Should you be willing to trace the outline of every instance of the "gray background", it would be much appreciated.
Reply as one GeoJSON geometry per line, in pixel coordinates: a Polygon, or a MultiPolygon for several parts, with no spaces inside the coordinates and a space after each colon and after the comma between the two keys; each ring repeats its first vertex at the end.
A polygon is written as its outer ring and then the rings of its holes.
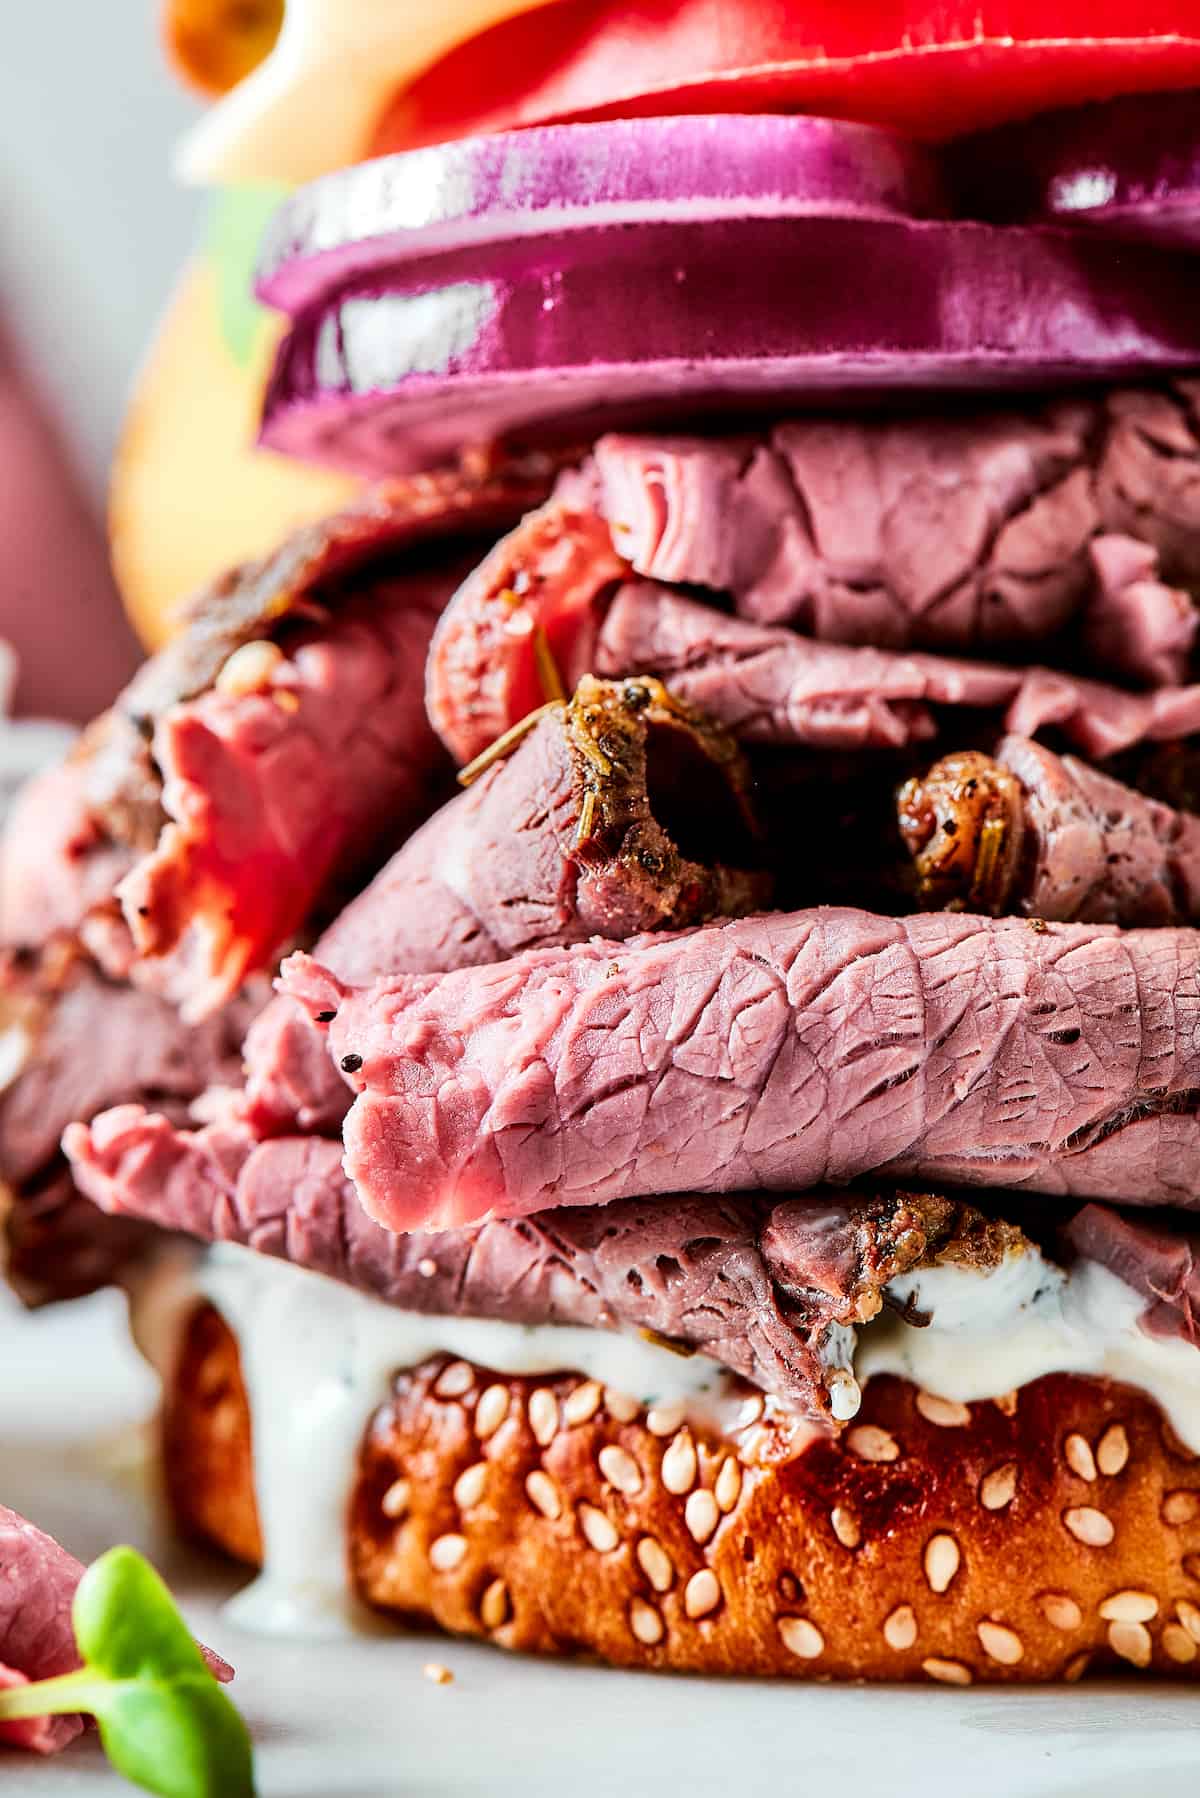
{"type": "Polygon", "coordinates": [[[203,197],[174,186],[167,167],[170,147],[196,109],[167,71],[157,40],[157,0],[0,0],[0,297],[66,428],[90,491],[98,501],[128,388],[144,345],[198,226],[203,197]]]}

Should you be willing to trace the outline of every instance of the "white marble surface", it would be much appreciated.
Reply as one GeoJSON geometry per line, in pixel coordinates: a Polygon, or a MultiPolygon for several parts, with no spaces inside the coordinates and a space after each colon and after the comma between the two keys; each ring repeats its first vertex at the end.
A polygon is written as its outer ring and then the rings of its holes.
{"type": "MultiPolygon", "coordinates": [[[[0,1490],[6,1502],[29,1512],[85,1560],[120,1538],[151,1551],[177,1586],[198,1634],[230,1658],[239,1670],[234,1693],[255,1735],[262,1798],[676,1798],[774,1798],[845,1791],[874,1798],[1193,1798],[1200,1787],[1200,1697],[1195,1690],[1136,1682],[1023,1692],[879,1689],[703,1682],[523,1661],[438,1638],[392,1637],[313,1646],[247,1637],[222,1620],[218,1607],[235,1583],[228,1570],[172,1551],[155,1520],[140,1425],[153,1407],[154,1384],[127,1344],[117,1296],[26,1319],[0,1304],[0,1490]],[[454,1670],[453,1684],[433,1686],[420,1671],[431,1658],[454,1670]]],[[[85,1741],[53,1763],[0,1759],[0,1791],[40,1798],[107,1798],[130,1789],[108,1771],[94,1741],[85,1741]]]]}

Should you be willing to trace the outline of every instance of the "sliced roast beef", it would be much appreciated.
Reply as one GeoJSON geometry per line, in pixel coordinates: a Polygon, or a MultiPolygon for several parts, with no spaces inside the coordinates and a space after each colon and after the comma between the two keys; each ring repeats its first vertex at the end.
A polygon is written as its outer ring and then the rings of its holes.
{"type": "MultiPolygon", "coordinates": [[[[72,1671],[80,1665],[71,1619],[73,1595],[85,1568],[53,1539],[8,1508],[0,1504],[0,1686],[52,1678],[72,1671]]],[[[0,1742],[48,1754],[65,1746],[81,1732],[84,1721],[78,1716],[61,1716],[0,1723],[0,1742]]]]}
{"type": "MultiPolygon", "coordinates": [[[[53,1539],[8,1508],[0,1504],[0,1687],[58,1677],[80,1666],[72,1621],[72,1601],[85,1568],[53,1539]]],[[[84,1726],[78,1715],[0,1722],[0,1742],[48,1754],[74,1740],[84,1726]]],[[[223,1684],[233,1678],[233,1668],[201,1643],[201,1651],[212,1675],[223,1684]]]]}
{"type": "Polygon", "coordinates": [[[9,955],[0,971],[0,1016],[3,1020],[4,1087],[0,1095],[0,1179],[7,1190],[0,1211],[1,1257],[11,1283],[29,1303],[79,1296],[104,1284],[145,1246],[137,1231],[102,1218],[75,1193],[60,1155],[60,1139],[67,1124],[124,1101],[141,1100],[165,1109],[182,1122],[200,1093],[240,1082],[240,1046],[250,1019],[267,996],[264,982],[195,1027],[183,1027],[173,1008],[152,994],[106,978],[80,952],[60,943],[35,956],[9,955]]]}
{"type": "Polygon", "coordinates": [[[909,418],[797,420],[737,438],[612,436],[599,440],[589,469],[564,481],[565,493],[590,495],[610,522],[613,546],[644,576],[730,593],[740,614],[761,623],[791,625],[820,640],[878,647],[1015,652],[1059,638],[1109,673],[1153,685],[1186,679],[1200,619],[1187,588],[1200,578],[1200,438],[1189,390],[1183,385],[1174,395],[1138,391],[1036,406],[1023,413],[995,410],[909,418]]]}
{"type": "Polygon", "coordinates": [[[1145,926],[1200,923],[1200,817],[1176,811],[1070,756],[1062,757],[1025,737],[1009,736],[998,745],[994,757],[971,751],[942,758],[927,774],[904,784],[898,802],[902,835],[912,855],[919,899],[926,905],[996,914],[1011,913],[1050,920],[1145,926]]]}
{"type": "Polygon", "coordinates": [[[1131,1218],[1104,1205],[1089,1204],[1081,1208],[1065,1227],[1064,1237],[1078,1255],[1101,1263],[1146,1299],[1148,1305],[1140,1326],[1151,1335],[1179,1339],[1200,1348],[1200,1233],[1186,1229],[1180,1220],[1160,1217],[1153,1222],[1131,1218]]]}
{"type": "MultiPolygon", "coordinates": [[[[770,878],[752,867],[760,853],[749,797],[749,769],[732,740],[650,679],[605,684],[587,676],[570,702],[554,702],[530,717],[531,728],[416,834],[322,938],[318,952],[343,978],[360,984],[385,973],[438,971],[499,961],[528,947],[632,934],[757,910],[770,900],[770,878]]],[[[260,1130],[337,1128],[351,1097],[302,1010],[281,998],[256,1022],[246,1042],[247,1088],[244,1112],[260,1130]]]]}
{"type": "Polygon", "coordinates": [[[546,696],[545,675],[573,684],[588,670],[604,678],[651,673],[747,741],[834,750],[900,747],[936,736],[939,711],[999,713],[1010,730],[1033,736],[1054,727],[1090,756],[1109,757],[1142,741],[1172,739],[1200,731],[1200,684],[1137,693],[1052,670],[820,642],[789,629],[735,618],[662,585],[627,582],[595,515],[559,499],[525,520],[460,587],[438,624],[429,663],[426,698],[431,718],[449,751],[464,763],[483,753],[546,696]]]}
{"type": "Polygon", "coordinates": [[[473,559],[459,542],[435,555],[429,544],[449,538],[478,539],[510,524],[545,493],[546,476],[518,474],[486,480],[446,474],[382,487],[347,511],[298,533],[268,560],[234,572],[193,604],[189,628],[139,673],[63,774],[34,785],[6,849],[4,927],[9,941],[38,946],[54,929],[78,931],[110,973],[153,985],[194,1017],[225,1003],[248,973],[268,964],[330,887],[400,840],[428,810],[441,756],[421,705],[421,670],[436,614],[473,559]],[[44,811],[63,822],[50,838],[29,826],[44,811]]]}
{"type": "Polygon", "coordinates": [[[680,1190],[724,1192],[844,1183],[866,1174],[1149,1204],[1200,1206],[1200,931],[1139,931],[938,914],[896,920],[832,908],[709,925],[687,934],[533,952],[491,968],[388,979],[355,991],[303,955],[284,963],[284,986],[329,1024],[331,1051],[359,1093],[345,1123],[346,1166],[368,1211],[392,1229],[456,1228],[480,1218],[680,1190]]]}
{"type": "Polygon", "coordinates": [[[553,1211],[519,1220],[495,1220],[449,1234],[396,1234],[367,1217],[342,1169],[339,1144],[312,1138],[279,1138],[256,1144],[248,1133],[216,1124],[193,1134],[174,1129],[166,1119],[129,1106],[108,1114],[91,1132],[72,1131],[70,1141],[77,1177],[95,1201],[110,1212],[150,1219],[209,1241],[235,1241],[345,1282],[400,1308],[433,1314],[646,1331],[710,1356],[760,1386],[820,1417],[854,1402],[846,1385],[848,1348],[833,1329],[866,1323],[880,1311],[887,1281],[944,1253],[992,1266],[1021,1234],[959,1203],[930,1195],[821,1193],[783,1199],[752,1195],[718,1199],[693,1195],[553,1211]]]}

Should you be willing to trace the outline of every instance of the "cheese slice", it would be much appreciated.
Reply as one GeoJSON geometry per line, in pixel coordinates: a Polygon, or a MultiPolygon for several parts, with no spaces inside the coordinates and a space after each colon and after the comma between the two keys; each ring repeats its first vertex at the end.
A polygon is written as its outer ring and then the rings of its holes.
{"type": "Polygon", "coordinates": [[[213,106],[179,144],[175,158],[175,173],[188,184],[213,184],[252,180],[297,184],[357,160],[380,112],[393,95],[458,44],[510,17],[552,0],[445,0],[430,6],[422,0],[286,0],[282,27],[272,50],[256,69],[213,106]]]}

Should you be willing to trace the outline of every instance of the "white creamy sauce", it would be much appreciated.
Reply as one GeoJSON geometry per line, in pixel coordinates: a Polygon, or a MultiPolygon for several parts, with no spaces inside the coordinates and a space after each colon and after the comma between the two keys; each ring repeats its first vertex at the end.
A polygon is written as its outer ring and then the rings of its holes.
{"type": "MultiPolygon", "coordinates": [[[[167,1280],[212,1300],[238,1339],[252,1418],[256,1490],[264,1543],[265,1570],[229,1607],[235,1622],[268,1633],[334,1634],[364,1624],[347,1579],[345,1514],[363,1431],[398,1371],[443,1353],[513,1377],[574,1371],[645,1404],[678,1405],[698,1424],[722,1430],[748,1429],[744,1388],[705,1355],[681,1356],[638,1336],[579,1327],[521,1325],[408,1313],[352,1291],[328,1278],[225,1244],[167,1280]]],[[[1080,1262],[1068,1276],[1031,1251],[1012,1254],[988,1273],[950,1265],[919,1271],[891,1283],[889,1296],[932,1316],[921,1328],[888,1310],[860,1333],[836,1327],[825,1349],[836,1415],[843,1421],[856,1414],[863,1384],[874,1374],[897,1374],[940,1396],[965,1403],[993,1397],[1054,1372],[1100,1375],[1139,1388],[1156,1400],[1183,1441],[1200,1453],[1200,1361],[1193,1346],[1143,1335],[1136,1325],[1144,1301],[1097,1263],[1080,1262]]],[[[753,1454],[752,1428],[742,1453],[753,1454]]]]}
{"type": "Polygon", "coordinates": [[[443,1353],[513,1376],[575,1371],[646,1404],[678,1403],[709,1417],[729,1385],[724,1369],[703,1355],[681,1356],[638,1337],[580,1327],[519,1325],[405,1312],[341,1286],[330,1279],[239,1247],[222,1245],[203,1257],[194,1275],[195,1287],[213,1302],[237,1337],[252,1419],[256,1490],[265,1550],[264,1574],[231,1602],[230,1614],[240,1625],[266,1633],[338,1634],[358,1622],[347,1583],[345,1511],[363,1431],[373,1412],[387,1397],[393,1374],[443,1353]]]}
{"type": "Polygon", "coordinates": [[[1141,1389],[1157,1402],[1183,1443],[1200,1454],[1200,1358],[1195,1347],[1181,1340],[1150,1337],[1137,1326],[1146,1301],[1097,1262],[1081,1261],[1066,1275],[1032,1251],[1009,1256],[999,1269],[985,1275],[952,1265],[922,1270],[891,1283],[890,1294],[934,1315],[929,1327],[915,1327],[886,1312],[861,1335],[854,1367],[860,1382],[878,1373],[898,1374],[942,1397],[965,1403],[993,1397],[1054,1372],[1100,1376],[1141,1389]]]}

